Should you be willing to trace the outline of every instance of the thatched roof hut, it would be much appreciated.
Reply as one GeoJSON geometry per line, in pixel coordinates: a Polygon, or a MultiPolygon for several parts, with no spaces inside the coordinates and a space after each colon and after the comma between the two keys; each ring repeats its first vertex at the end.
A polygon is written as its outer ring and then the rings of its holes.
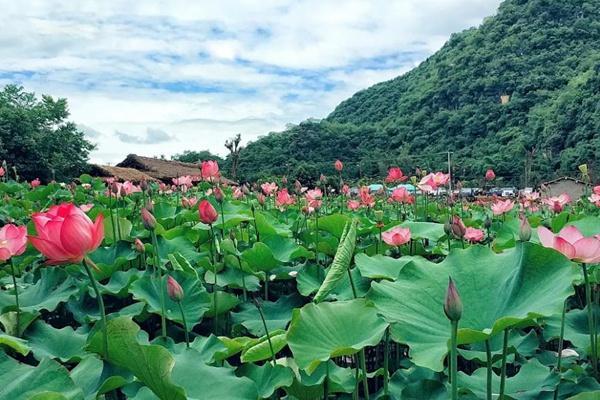
{"type": "Polygon", "coordinates": [[[115,178],[120,181],[130,181],[136,183],[138,183],[144,180],[149,181],[156,181],[157,179],[137,169],[102,165],[91,164],[89,173],[91,176],[103,178],[115,178]]]}
{"type": "Polygon", "coordinates": [[[575,178],[569,177],[561,177],[556,179],[542,183],[541,186],[545,188],[548,196],[558,196],[564,193],[566,193],[574,200],[580,199],[585,193],[586,184],[582,181],[575,178]]]}
{"type": "MultiPolygon", "coordinates": [[[[152,177],[167,183],[171,183],[172,179],[175,178],[188,175],[193,176],[201,176],[201,168],[200,164],[187,163],[178,161],[155,158],[140,156],[134,154],[130,154],[120,163],[116,166],[138,170],[152,177]]],[[[225,184],[235,184],[234,182],[222,177],[221,182],[225,184]]]]}

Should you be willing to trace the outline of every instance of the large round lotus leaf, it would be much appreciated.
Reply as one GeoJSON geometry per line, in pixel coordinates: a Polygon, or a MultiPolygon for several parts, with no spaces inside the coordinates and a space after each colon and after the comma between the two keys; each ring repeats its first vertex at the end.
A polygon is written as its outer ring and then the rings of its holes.
{"type": "Polygon", "coordinates": [[[379,311],[392,325],[392,337],[398,342],[408,344],[414,363],[438,371],[443,371],[443,360],[448,350],[450,324],[443,311],[443,304],[450,274],[457,285],[464,308],[459,325],[458,339],[460,344],[479,342],[502,331],[506,328],[531,321],[535,318],[560,313],[565,299],[574,292],[571,283],[580,273],[571,262],[554,250],[530,243],[519,243],[516,248],[497,254],[482,246],[473,246],[468,249],[452,252],[443,262],[436,264],[423,259],[416,259],[402,269],[396,282],[374,282],[368,295],[379,311]]]}
{"type": "MultiPolygon", "coordinates": [[[[176,273],[172,275],[179,283],[184,290],[184,296],[181,304],[184,311],[188,330],[192,329],[200,321],[202,317],[210,308],[210,299],[209,295],[199,281],[182,273],[176,273]]],[[[160,282],[149,274],[133,282],[130,288],[130,292],[135,300],[140,300],[146,303],[150,312],[159,314],[161,312],[160,299],[160,282]]],[[[180,308],[176,302],[170,299],[166,292],[166,284],[167,276],[162,278],[162,286],[164,294],[166,313],[165,317],[170,320],[183,324],[180,308]]]]}
{"type": "MultiPolygon", "coordinates": [[[[278,329],[285,329],[291,318],[293,308],[301,306],[303,303],[301,296],[293,295],[280,297],[276,302],[264,301],[261,305],[267,327],[271,331],[278,329]]],[[[259,337],[266,334],[260,314],[255,305],[250,303],[245,303],[240,306],[240,312],[231,314],[233,324],[240,324],[253,335],[259,337]]]]}
{"type": "MultiPolygon", "coordinates": [[[[126,317],[120,317],[109,320],[107,325],[109,358],[111,364],[130,371],[135,377],[146,385],[161,399],[176,400],[185,400],[184,390],[171,381],[171,373],[175,362],[168,350],[161,346],[140,344],[137,337],[140,329],[132,320],[126,317]]],[[[103,330],[97,330],[90,340],[88,348],[91,352],[102,354],[103,350],[103,330]]]]}
{"type": "MultiPolygon", "coordinates": [[[[591,349],[589,329],[588,324],[587,307],[584,309],[574,309],[568,312],[565,317],[565,322],[564,339],[570,342],[581,351],[589,354],[591,349]]],[[[561,315],[556,315],[549,318],[545,319],[546,325],[543,333],[545,340],[558,339],[560,335],[561,315]]],[[[600,323],[600,308],[595,307],[595,316],[597,327],[600,323]]]]}
{"type": "Polygon", "coordinates": [[[445,236],[444,228],[443,224],[438,223],[426,222],[420,222],[406,221],[399,226],[411,229],[411,239],[427,239],[431,240],[435,242],[439,240],[445,236]]]}
{"type": "Polygon", "coordinates": [[[271,250],[268,246],[261,242],[256,242],[253,247],[246,250],[242,253],[242,259],[247,262],[252,270],[257,271],[269,271],[275,268],[279,265],[278,261],[275,259],[271,250]]]}
{"type": "Polygon", "coordinates": [[[412,257],[404,257],[396,259],[378,254],[373,256],[369,256],[363,253],[359,253],[354,257],[354,261],[362,276],[371,279],[382,279],[395,280],[399,274],[402,268],[412,260],[412,257]]]}
{"type": "MultiPolygon", "coordinates": [[[[43,310],[53,311],[59,303],[65,302],[79,291],[76,280],[67,274],[63,269],[55,267],[41,269],[41,275],[37,282],[24,288],[20,286],[19,294],[20,308],[23,311],[33,311],[35,312],[43,310]]],[[[10,291],[4,290],[0,292],[0,311],[4,312],[8,308],[14,307],[15,301],[14,295],[10,291]]]]}
{"type": "MultiPolygon", "coordinates": [[[[516,375],[506,379],[505,395],[507,399],[532,400],[540,398],[540,394],[544,392],[554,392],[556,386],[559,382],[559,374],[551,373],[550,368],[543,366],[537,359],[533,359],[522,366],[516,375]]],[[[479,368],[470,376],[459,371],[457,380],[458,386],[462,393],[469,392],[474,394],[481,398],[485,398],[487,385],[486,382],[487,372],[487,368],[479,368]]],[[[500,377],[494,373],[492,375],[492,394],[493,398],[497,398],[499,393],[500,381],[500,377]]]]}
{"type": "Polygon", "coordinates": [[[215,367],[206,365],[202,361],[202,357],[195,349],[190,349],[179,354],[175,355],[175,365],[172,371],[172,376],[173,382],[184,389],[187,400],[221,399],[236,400],[256,400],[258,397],[257,388],[253,381],[244,377],[237,377],[234,373],[233,369],[225,367],[215,367]]]}
{"type": "Polygon", "coordinates": [[[93,274],[97,280],[103,280],[109,277],[129,261],[137,258],[138,256],[131,243],[124,241],[118,241],[116,244],[109,247],[100,247],[90,255],[91,260],[95,263],[99,270],[93,269],[93,274]]]}
{"type": "Polygon", "coordinates": [[[235,373],[239,376],[244,376],[252,380],[257,387],[260,398],[268,398],[273,394],[275,390],[281,387],[289,386],[293,383],[294,377],[292,370],[290,368],[280,365],[273,366],[272,364],[267,362],[261,366],[251,363],[242,365],[235,373]]]}
{"type": "Polygon", "coordinates": [[[301,308],[294,310],[290,327],[287,334],[288,344],[293,353],[298,366],[311,372],[321,363],[332,357],[354,354],[366,346],[376,345],[381,339],[387,326],[386,322],[376,315],[376,311],[373,306],[363,299],[352,300],[332,303],[308,304],[301,308]]]}
{"type": "Polygon", "coordinates": [[[35,367],[20,363],[3,353],[0,353],[0,399],[21,400],[28,400],[33,398],[42,399],[56,399],[83,400],[83,394],[80,388],[76,387],[67,370],[57,362],[49,359],[44,359],[35,367]]]}
{"type": "Polygon", "coordinates": [[[282,330],[278,330],[273,332],[269,332],[269,337],[265,336],[251,341],[252,342],[247,343],[242,352],[241,357],[241,361],[245,363],[262,361],[272,358],[273,354],[271,351],[271,345],[275,355],[284,348],[287,343],[286,336],[286,332],[282,330]]]}
{"type": "Polygon", "coordinates": [[[31,325],[27,330],[25,335],[36,359],[40,360],[45,357],[54,358],[58,358],[62,361],[80,360],[85,354],[83,350],[88,335],[74,330],[69,326],[59,329],[53,327],[45,322],[38,320],[31,325]]]}
{"type": "Polygon", "coordinates": [[[86,399],[90,400],[103,397],[100,396],[122,386],[133,380],[133,375],[129,372],[115,367],[111,364],[105,363],[95,356],[90,355],[81,361],[77,366],[71,370],[70,375],[77,386],[83,390],[86,399]]]}

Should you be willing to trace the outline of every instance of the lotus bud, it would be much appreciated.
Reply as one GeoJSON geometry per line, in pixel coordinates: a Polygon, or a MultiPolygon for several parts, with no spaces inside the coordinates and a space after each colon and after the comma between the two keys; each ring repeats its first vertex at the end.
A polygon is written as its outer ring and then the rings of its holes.
{"type": "Polygon", "coordinates": [[[157,222],[155,218],[149,210],[145,208],[142,208],[141,212],[141,216],[144,227],[149,230],[154,230],[157,222]]]}
{"type": "Polygon", "coordinates": [[[215,198],[218,203],[222,203],[224,198],[223,192],[222,191],[219,187],[215,187],[213,194],[215,198]]]}
{"type": "Polygon", "coordinates": [[[449,282],[446,294],[444,305],[444,312],[448,319],[455,322],[460,320],[462,315],[463,308],[459,293],[452,279],[449,276],[449,282]]]}
{"type": "Polygon", "coordinates": [[[153,200],[148,200],[146,204],[145,205],[145,209],[146,209],[151,212],[154,210],[154,205],[152,201],[153,200]]]}
{"type": "Polygon", "coordinates": [[[526,242],[530,240],[532,234],[532,230],[528,220],[526,216],[522,215],[520,218],[520,227],[519,236],[521,241],[526,242]]]}
{"type": "Polygon", "coordinates": [[[145,253],[145,247],[142,241],[138,238],[137,237],[134,241],[134,246],[137,252],[142,253],[142,254],[145,253]]]}
{"type": "Polygon", "coordinates": [[[184,297],[184,292],[181,286],[180,285],[173,277],[169,276],[167,280],[167,293],[171,300],[178,302],[182,301],[184,297]]]}
{"type": "Polygon", "coordinates": [[[111,185],[111,192],[114,194],[119,194],[119,189],[120,191],[119,184],[118,186],[117,182],[112,182],[111,185]]]}
{"type": "Polygon", "coordinates": [[[145,193],[148,189],[148,182],[144,179],[140,181],[140,187],[145,193]]]}
{"type": "Polygon", "coordinates": [[[281,181],[283,185],[287,185],[288,181],[287,177],[285,176],[283,176],[281,180],[281,181]]]}
{"type": "Polygon", "coordinates": [[[453,216],[451,227],[452,234],[456,237],[460,239],[462,239],[464,236],[466,232],[466,227],[461,219],[457,216],[453,216]]]}

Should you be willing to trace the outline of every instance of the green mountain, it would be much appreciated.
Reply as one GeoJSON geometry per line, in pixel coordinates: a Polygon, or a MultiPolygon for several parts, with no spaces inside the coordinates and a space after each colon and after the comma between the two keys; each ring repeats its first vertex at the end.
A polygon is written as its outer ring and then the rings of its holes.
{"type": "Polygon", "coordinates": [[[415,69],[390,81],[380,83],[358,93],[341,103],[325,120],[305,122],[279,133],[272,133],[247,145],[240,154],[239,176],[251,180],[286,174],[291,179],[315,180],[321,172],[333,174],[332,161],[338,158],[345,162],[347,177],[375,176],[384,172],[393,163],[407,170],[417,167],[432,169],[446,169],[447,151],[452,152],[452,166],[455,178],[466,181],[479,179],[490,166],[507,182],[518,184],[532,184],[560,175],[575,175],[579,164],[588,163],[593,177],[600,178],[600,24],[600,0],[507,0],[500,6],[496,15],[488,18],[479,26],[453,35],[444,46],[415,69]]]}

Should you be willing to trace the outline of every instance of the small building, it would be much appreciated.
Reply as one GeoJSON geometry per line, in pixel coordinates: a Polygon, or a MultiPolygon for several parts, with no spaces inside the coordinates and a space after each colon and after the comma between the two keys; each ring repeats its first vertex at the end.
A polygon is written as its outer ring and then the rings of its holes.
{"type": "MultiPolygon", "coordinates": [[[[140,156],[134,154],[130,154],[120,163],[116,165],[119,167],[134,169],[140,171],[156,179],[169,184],[172,183],[172,179],[184,176],[201,176],[201,164],[188,163],[172,160],[140,156]]],[[[221,183],[229,185],[235,185],[235,182],[221,176],[221,183]]]]}
{"type": "Polygon", "coordinates": [[[138,183],[142,181],[156,181],[156,179],[136,169],[102,165],[97,165],[94,164],[90,165],[89,174],[94,177],[98,177],[104,179],[114,178],[119,181],[130,181],[134,183],[138,183]]]}
{"type": "Polygon", "coordinates": [[[541,188],[545,188],[544,194],[551,197],[558,196],[566,192],[574,201],[580,199],[584,195],[586,186],[584,182],[574,178],[568,177],[561,177],[541,184],[541,188]]]}

